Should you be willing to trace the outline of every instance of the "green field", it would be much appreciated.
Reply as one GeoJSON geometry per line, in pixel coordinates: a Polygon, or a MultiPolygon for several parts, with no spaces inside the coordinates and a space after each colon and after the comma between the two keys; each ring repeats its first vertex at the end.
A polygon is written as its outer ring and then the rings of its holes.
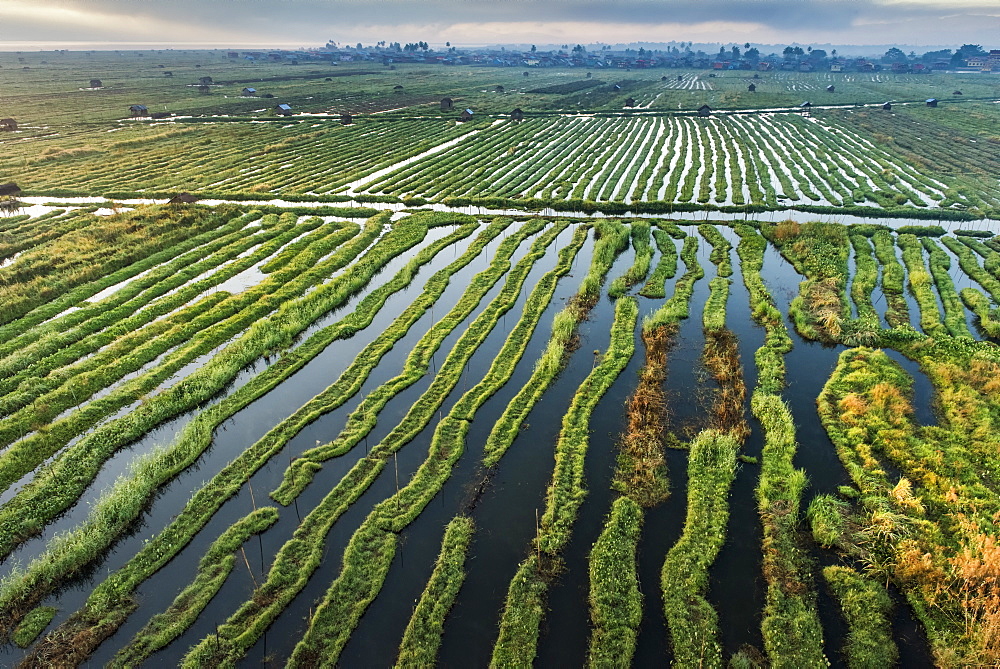
{"type": "Polygon", "coordinates": [[[586,72],[465,67],[249,63],[218,52],[0,53],[0,118],[14,116],[20,129],[0,135],[0,180],[23,188],[0,216],[0,631],[9,665],[527,666],[994,666],[1000,662],[1000,364],[999,79],[989,76],[799,73],[593,72],[594,87],[567,86],[586,72]],[[920,100],[960,87],[964,99],[928,109],[920,100]],[[128,119],[132,103],[176,117],[128,119]],[[163,203],[184,190],[202,203],[163,203]],[[816,105],[808,116],[793,108],[808,94],[816,105]],[[273,116],[277,101],[293,105],[291,117],[273,116]],[[274,99],[240,97],[248,84],[274,99]],[[716,110],[706,119],[692,112],[705,102],[716,110]]]}

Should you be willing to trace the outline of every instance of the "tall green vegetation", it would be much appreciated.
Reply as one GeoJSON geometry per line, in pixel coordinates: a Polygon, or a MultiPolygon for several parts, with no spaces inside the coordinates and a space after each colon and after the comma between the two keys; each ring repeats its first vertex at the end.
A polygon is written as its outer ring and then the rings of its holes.
{"type": "Polygon", "coordinates": [[[583,476],[584,462],[589,444],[589,419],[597,403],[624,368],[633,353],[634,345],[634,330],[638,314],[638,306],[635,298],[624,297],[617,299],[610,347],[578,389],[563,420],[556,448],[556,460],[552,479],[546,495],[546,505],[530,556],[522,562],[511,582],[500,624],[500,634],[493,651],[491,666],[509,666],[530,663],[536,652],[539,630],[544,612],[544,602],[549,580],[561,561],[560,554],[570,538],[578,510],[586,493],[583,476]]]}
{"type": "Polygon", "coordinates": [[[403,636],[396,664],[397,668],[426,667],[435,664],[443,630],[444,621],[465,579],[465,564],[466,554],[475,529],[470,518],[458,516],[447,525],[439,556],[429,580],[414,610],[403,636]]]}
{"type": "Polygon", "coordinates": [[[724,542],[729,513],[728,493],[736,473],[736,455],[740,447],[739,441],[731,435],[713,430],[700,432],[690,443],[688,466],[688,497],[687,514],[682,535],[668,553],[661,572],[661,583],[664,599],[664,610],[675,662],[682,666],[723,667],[717,612],[705,597],[708,587],[708,571],[724,542]]]}
{"type": "Polygon", "coordinates": [[[613,504],[604,529],[591,550],[589,562],[590,593],[589,598],[592,628],[587,663],[590,667],[628,666],[632,663],[639,626],[642,620],[642,597],[637,576],[636,555],[643,522],[643,509],[629,497],[619,497],[613,504]]]}
{"type": "Polygon", "coordinates": [[[805,471],[795,468],[793,459],[797,448],[794,423],[790,409],[780,396],[785,382],[784,354],[791,349],[792,343],[781,316],[761,277],[766,240],[749,225],[737,225],[737,231],[741,238],[737,251],[742,263],[743,278],[750,296],[752,314],[755,321],[765,328],[765,341],[755,354],[759,380],[751,397],[751,410],[763,428],[765,441],[762,455],[761,472],[756,494],[763,530],[763,570],[767,588],[762,628],[765,650],[773,667],[825,666],[827,661],[823,653],[823,641],[808,557],[798,541],[799,510],[806,481],[805,471]]]}

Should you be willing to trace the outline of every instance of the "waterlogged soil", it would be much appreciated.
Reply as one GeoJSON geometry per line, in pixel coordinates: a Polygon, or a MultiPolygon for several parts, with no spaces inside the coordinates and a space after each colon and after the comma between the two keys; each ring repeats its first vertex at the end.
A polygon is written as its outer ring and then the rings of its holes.
{"type": "MultiPolygon", "coordinates": [[[[358,393],[340,408],[325,415],[305,428],[276,456],[250,479],[258,504],[274,504],[266,495],[278,486],[289,460],[319,443],[333,439],[343,427],[347,417],[363,397],[400,372],[405,358],[421,336],[457,302],[475,274],[485,269],[499,241],[495,240],[466,267],[455,273],[433,312],[429,310],[379,363],[358,393]]],[[[265,574],[278,550],[291,536],[300,519],[315,507],[367,450],[383,439],[431,382],[432,375],[428,374],[387,402],[372,433],[346,455],[326,463],[295,503],[282,510],[282,519],[262,536],[259,546],[251,539],[248,555],[260,554],[265,574]]],[[[295,617],[296,606],[303,601],[308,606],[321,597],[339,568],[339,555],[374,503],[395,491],[394,469],[391,465],[337,522],[328,536],[326,552],[316,576],[279,618],[270,639],[289,639],[289,648],[266,650],[286,658],[299,634],[281,633],[283,621],[294,621],[299,629],[306,616],[295,617]]],[[[246,580],[241,587],[231,578],[192,628],[179,639],[156,656],[157,661],[173,664],[179,661],[189,647],[214,632],[213,625],[226,619],[248,598],[254,585],[243,563],[239,562],[233,576],[246,580]]],[[[503,288],[501,280],[485,296],[474,311],[447,336],[434,356],[435,364],[440,364],[467,327],[503,288]]],[[[420,451],[430,438],[426,430],[399,452],[397,460],[402,486],[423,459],[420,451]]],[[[243,515],[253,509],[248,486],[244,486],[240,496],[226,503],[243,515]]],[[[342,369],[331,375],[321,364],[314,368],[318,385],[310,397],[337,378],[342,369]]],[[[266,430],[256,430],[251,406],[233,418],[244,418],[255,434],[239,440],[248,446],[266,430]]],[[[453,252],[446,249],[420,273],[430,275],[452,261],[453,252]]],[[[372,335],[384,328],[401,309],[392,309],[388,303],[384,309],[387,318],[372,335]]],[[[406,305],[422,286],[412,284],[398,304],[406,305]]],[[[512,258],[515,263],[526,253],[532,242],[532,238],[523,242],[512,258]]],[[[222,523],[213,531],[214,519],[207,529],[208,536],[215,536],[226,526],[222,523]]],[[[256,561],[250,559],[258,584],[262,579],[256,561]]],[[[263,640],[249,657],[255,657],[259,647],[261,659],[265,656],[263,640]]],[[[442,409],[446,412],[457,397],[453,392],[442,409]]],[[[340,352],[345,367],[354,357],[340,352]]],[[[543,267],[548,263],[546,258],[535,264],[543,267]]],[[[512,314],[522,307],[520,301],[512,314]]]]}
{"type": "MultiPolygon", "coordinates": [[[[448,667],[488,666],[510,579],[529,550],[537,518],[543,512],[561,420],[577,388],[594,366],[594,350],[606,351],[615,305],[604,296],[580,327],[580,345],[530,415],[505,457],[488,473],[481,469],[483,443],[511,398],[524,385],[549,338],[552,318],[576,291],[589,266],[593,249],[592,234],[545,310],[510,381],[481,407],[470,428],[466,449],[442,491],[403,533],[382,591],[367,610],[341,656],[343,666],[389,666],[394,662],[402,633],[436,560],[445,524],[458,513],[468,512],[477,525],[466,563],[468,577],[446,622],[438,664],[448,667]],[[481,496],[476,494],[485,475],[489,479],[481,496]]],[[[119,567],[178,513],[191,494],[243,450],[337,378],[357,353],[419,294],[428,277],[462,253],[475,236],[446,249],[421,269],[411,286],[391,297],[370,327],[347,340],[335,342],[282,385],[229,419],[216,432],[210,452],[161,492],[132,535],[124,537],[92,574],[45,602],[59,607],[56,624],[77,609],[100,579],[119,567]]],[[[454,275],[444,294],[377,365],[357,396],[303,429],[224,506],[180,554],[138,590],[139,609],[92,657],[94,665],[103,664],[194,577],[197,564],[215,536],[257,506],[277,506],[270,498],[291,458],[336,436],[361,398],[398,373],[415,342],[456,303],[474,275],[485,269],[500,240],[496,240],[468,266],[454,275]]],[[[583,665],[589,640],[588,557],[616,494],[610,489],[619,435],[625,424],[624,407],[644,360],[644,350],[637,330],[634,357],[594,410],[585,473],[588,492],[564,556],[567,568],[551,586],[538,646],[537,666],[583,665]]],[[[303,516],[316,506],[358,459],[389,432],[431,382],[430,373],[387,403],[372,434],[345,456],[326,463],[293,506],[279,507],[279,522],[261,535],[248,540],[223,588],[186,633],[150,660],[155,665],[177,665],[190,647],[207,637],[248,599],[303,516]]],[[[815,401],[844,347],[825,347],[800,339],[786,318],[802,277],[769,245],[762,275],[791,331],[794,348],[786,357],[788,386],[784,394],[795,419],[799,446],[794,462],[809,474],[802,508],[814,496],[850,482],[816,414],[815,401]]],[[[760,571],[761,531],[754,493],[761,468],[741,463],[731,491],[726,541],[710,571],[709,599],[719,612],[721,640],[727,657],[746,643],[761,649],[760,622],[766,588],[760,571]]],[[[423,460],[438,420],[436,416],[332,527],[320,568],[246,657],[247,666],[288,658],[331,582],[339,575],[344,547],[374,505],[396,492],[396,466],[403,487],[423,460]]],[[[663,615],[659,576],[665,555],[682,532],[687,503],[687,451],[667,450],[671,497],[646,513],[637,561],[644,608],[634,666],[662,665],[672,659],[663,615]]],[[[672,428],[684,439],[703,426],[711,382],[702,369],[702,312],[716,268],[708,261],[710,246],[701,238],[698,258],[707,275],[695,285],[688,319],[682,321],[675,346],[669,351],[666,388],[672,428]]],[[[188,414],[163,425],[108,463],[82,500],[66,516],[15,553],[22,562],[34,557],[54,533],[82,521],[91,504],[136,455],[169,442],[190,419],[188,414]]],[[[573,227],[564,231],[545,257],[533,266],[518,301],[479,348],[440,411],[443,416],[483,376],[522,311],[525,297],[557,260],[555,250],[568,243],[573,227]]],[[[763,330],[753,323],[736,252],[726,324],[736,335],[748,394],[757,382],[754,353],[763,341],[763,330]]],[[[895,628],[905,667],[931,663],[926,644],[904,601],[897,596],[895,628]]],[[[842,667],[841,645],[845,632],[836,602],[824,592],[817,572],[818,603],[830,662],[842,667]]],[[[889,352],[914,378],[914,405],[919,423],[934,424],[933,389],[916,363],[889,352]]],[[[433,356],[436,370],[467,326],[503,288],[501,279],[433,356]]],[[[745,410],[752,430],[741,452],[759,458],[764,434],[749,412],[749,394],[745,410]]],[[[380,281],[376,279],[344,307],[322,320],[325,325],[341,317],[380,281]]],[[[622,274],[634,260],[630,250],[615,261],[607,281],[622,274]]],[[[803,534],[803,540],[819,565],[831,560],[803,534]]],[[[639,297],[640,320],[663,302],[639,297]]],[[[379,276],[388,280],[408,257],[393,261],[379,276]]],[[[23,652],[8,649],[0,662],[14,665],[23,652]]],[[[246,370],[227,392],[243,385],[255,371],[246,370]]],[[[511,262],[524,256],[533,239],[524,240],[511,262]]],[[[908,293],[912,322],[919,325],[919,311],[908,293]]],[[[719,228],[735,247],[739,238],[730,230],[719,228]]],[[[673,294],[676,277],[667,281],[667,297],[673,294]]],[[[885,303],[877,287],[872,300],[885,303]]],[[[677,277],[686,271],[678,259],[677,277]]]]}

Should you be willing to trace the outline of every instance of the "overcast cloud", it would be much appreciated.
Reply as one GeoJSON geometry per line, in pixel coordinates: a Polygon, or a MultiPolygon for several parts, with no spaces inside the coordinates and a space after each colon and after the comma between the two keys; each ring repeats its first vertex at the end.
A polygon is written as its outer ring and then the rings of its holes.
{"type": "Polygon", "coordinates": [[[792,43],[955,45],[970,42],[993,48],[1000,46],[1000,4],[995,0],[739,0],[724,2],[717,0],[623,0],[602,2],[582,0],[456,0],[421,2],[410,0],[61,0],[0,0],[0,49],[72,46],[88,43],[123,43],[155,47],[188,44],[207,46],[318,46],[330,39],[343,43],[423,40],[433,44],[476,45],[502,43],[613,43],[679,41],[775,44],[792,43]]]}

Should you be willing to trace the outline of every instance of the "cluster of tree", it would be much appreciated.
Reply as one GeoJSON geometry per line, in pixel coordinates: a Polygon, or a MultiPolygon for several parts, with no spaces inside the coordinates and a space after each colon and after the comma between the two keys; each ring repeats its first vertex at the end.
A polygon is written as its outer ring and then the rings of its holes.
{"type": "Polygon", "coordinates": [[[886,63],[909,63],[918,62],[928,64],[939,62],[947,62],[954,67],[959,67],[965,65],[967,59],[987,54],[980,45],[966,44],[954,51],[947,49],[929,51],[919,56],[913,51],[906,55],[901,49],[893,47],[882,56],[882,61],[886,63]]]}

